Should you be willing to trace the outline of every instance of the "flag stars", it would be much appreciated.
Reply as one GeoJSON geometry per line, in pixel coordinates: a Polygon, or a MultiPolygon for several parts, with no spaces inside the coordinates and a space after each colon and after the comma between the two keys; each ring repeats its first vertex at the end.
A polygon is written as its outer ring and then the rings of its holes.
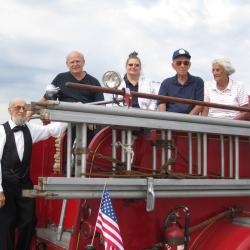
{"type": "Polygon", "coordinates": [[[116,218],[112,204],[111,199],[107,191],[105,189],[103,196],[103,200],[101,205],[101,209],[103,213],[110,217],[115,221],[117,222],[117,218],[116,218]]]}
{"type": "Polygon", "coordinates": [[[107,189],[105,188],[104,187],[103,196],[101,202],[100,210],[99,211],[96,225],[97,231],[99,231],[102,235],[104,239],[105,249],[106,250],[124,250],[122,239],[120,233],[119,227],[117,221],[110,197],[107,189]]]}

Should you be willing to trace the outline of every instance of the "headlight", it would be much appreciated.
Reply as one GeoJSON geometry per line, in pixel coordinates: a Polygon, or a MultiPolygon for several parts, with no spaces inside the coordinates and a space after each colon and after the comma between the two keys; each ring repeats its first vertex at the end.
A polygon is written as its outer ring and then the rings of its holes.
{"type": "Polygon", "coordinates": [[[121,82],[121,78],[119,74],[117,72],[113,71],[109,71],[105,72],[102,78],[103,83],[105,87],[111,88],[115,88],[116,89],[120,86],[121,82]]]}

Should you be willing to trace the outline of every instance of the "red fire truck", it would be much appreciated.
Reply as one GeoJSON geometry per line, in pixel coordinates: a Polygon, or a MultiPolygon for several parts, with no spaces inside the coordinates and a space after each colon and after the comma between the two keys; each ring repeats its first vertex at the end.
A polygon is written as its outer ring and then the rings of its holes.
{"type": "MultiPolygon", "coordinates": [[[[165,250],[169,249],[209,250],[250,250],[250,121],[238,121],[164,112],[159,112],[122,107],[111,107],[96,105],[51,101],[44,106],[32,102],[32,107],[43,119],[68,122],[67,134],[63,138],[51,139],[34,145],[31,172],[35,185],[34,190],[25,190],[24,195],[36,197],[38,223],[32,249],[63,250],[104,249],[103,237],[94,230],[104,186],[108,189],[117,219],[125,250],[165,250]],[[102,127],[88,145],[87,139],[87,124],[97,124],[102,127]]],[[[116,94],[120,94],[129,98],[126,94],[117,90],[116,94]]]]}

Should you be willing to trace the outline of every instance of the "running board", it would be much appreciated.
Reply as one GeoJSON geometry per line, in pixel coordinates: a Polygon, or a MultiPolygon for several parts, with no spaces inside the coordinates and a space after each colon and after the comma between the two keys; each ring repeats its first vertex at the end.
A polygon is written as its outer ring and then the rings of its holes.
{"type": "Polygon", "coordinates": [[[36,236],[37,238],[43,240],[41,241],[45,241],[49,242],[66,250],[69,249],[69,245],[72,233],[70,232],[63,232],[62,235],[61,240],[57,240],[57,230],[54,229],[56,228],[36,228],[36,236]]]}

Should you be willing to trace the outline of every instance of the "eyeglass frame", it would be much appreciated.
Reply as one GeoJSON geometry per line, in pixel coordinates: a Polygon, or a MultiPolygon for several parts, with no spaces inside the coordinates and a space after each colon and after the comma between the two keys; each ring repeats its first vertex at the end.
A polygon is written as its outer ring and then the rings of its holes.
{"type": "Polygon", "coordinates": [[[136,67],[140,67],[140,64],[138,63],[128,63],[127,65],[130,67],[135,66],[136,67]]]}
{"type": "Polygon", "coordinates": [[[23,111],[27,111],[26,106],[16,105],[18,106],[13,106],[9,108],[16,110],[14,111],[21,111],[19,110],[23,109],[23,111]]]}
{"type": "Polygon", "coordinates": [[[190,61],[188,60],[178,60],[174,61],[174,64],[177,66],[182,66],[180,65],[189,66],[190,65],[190,61]]]}

